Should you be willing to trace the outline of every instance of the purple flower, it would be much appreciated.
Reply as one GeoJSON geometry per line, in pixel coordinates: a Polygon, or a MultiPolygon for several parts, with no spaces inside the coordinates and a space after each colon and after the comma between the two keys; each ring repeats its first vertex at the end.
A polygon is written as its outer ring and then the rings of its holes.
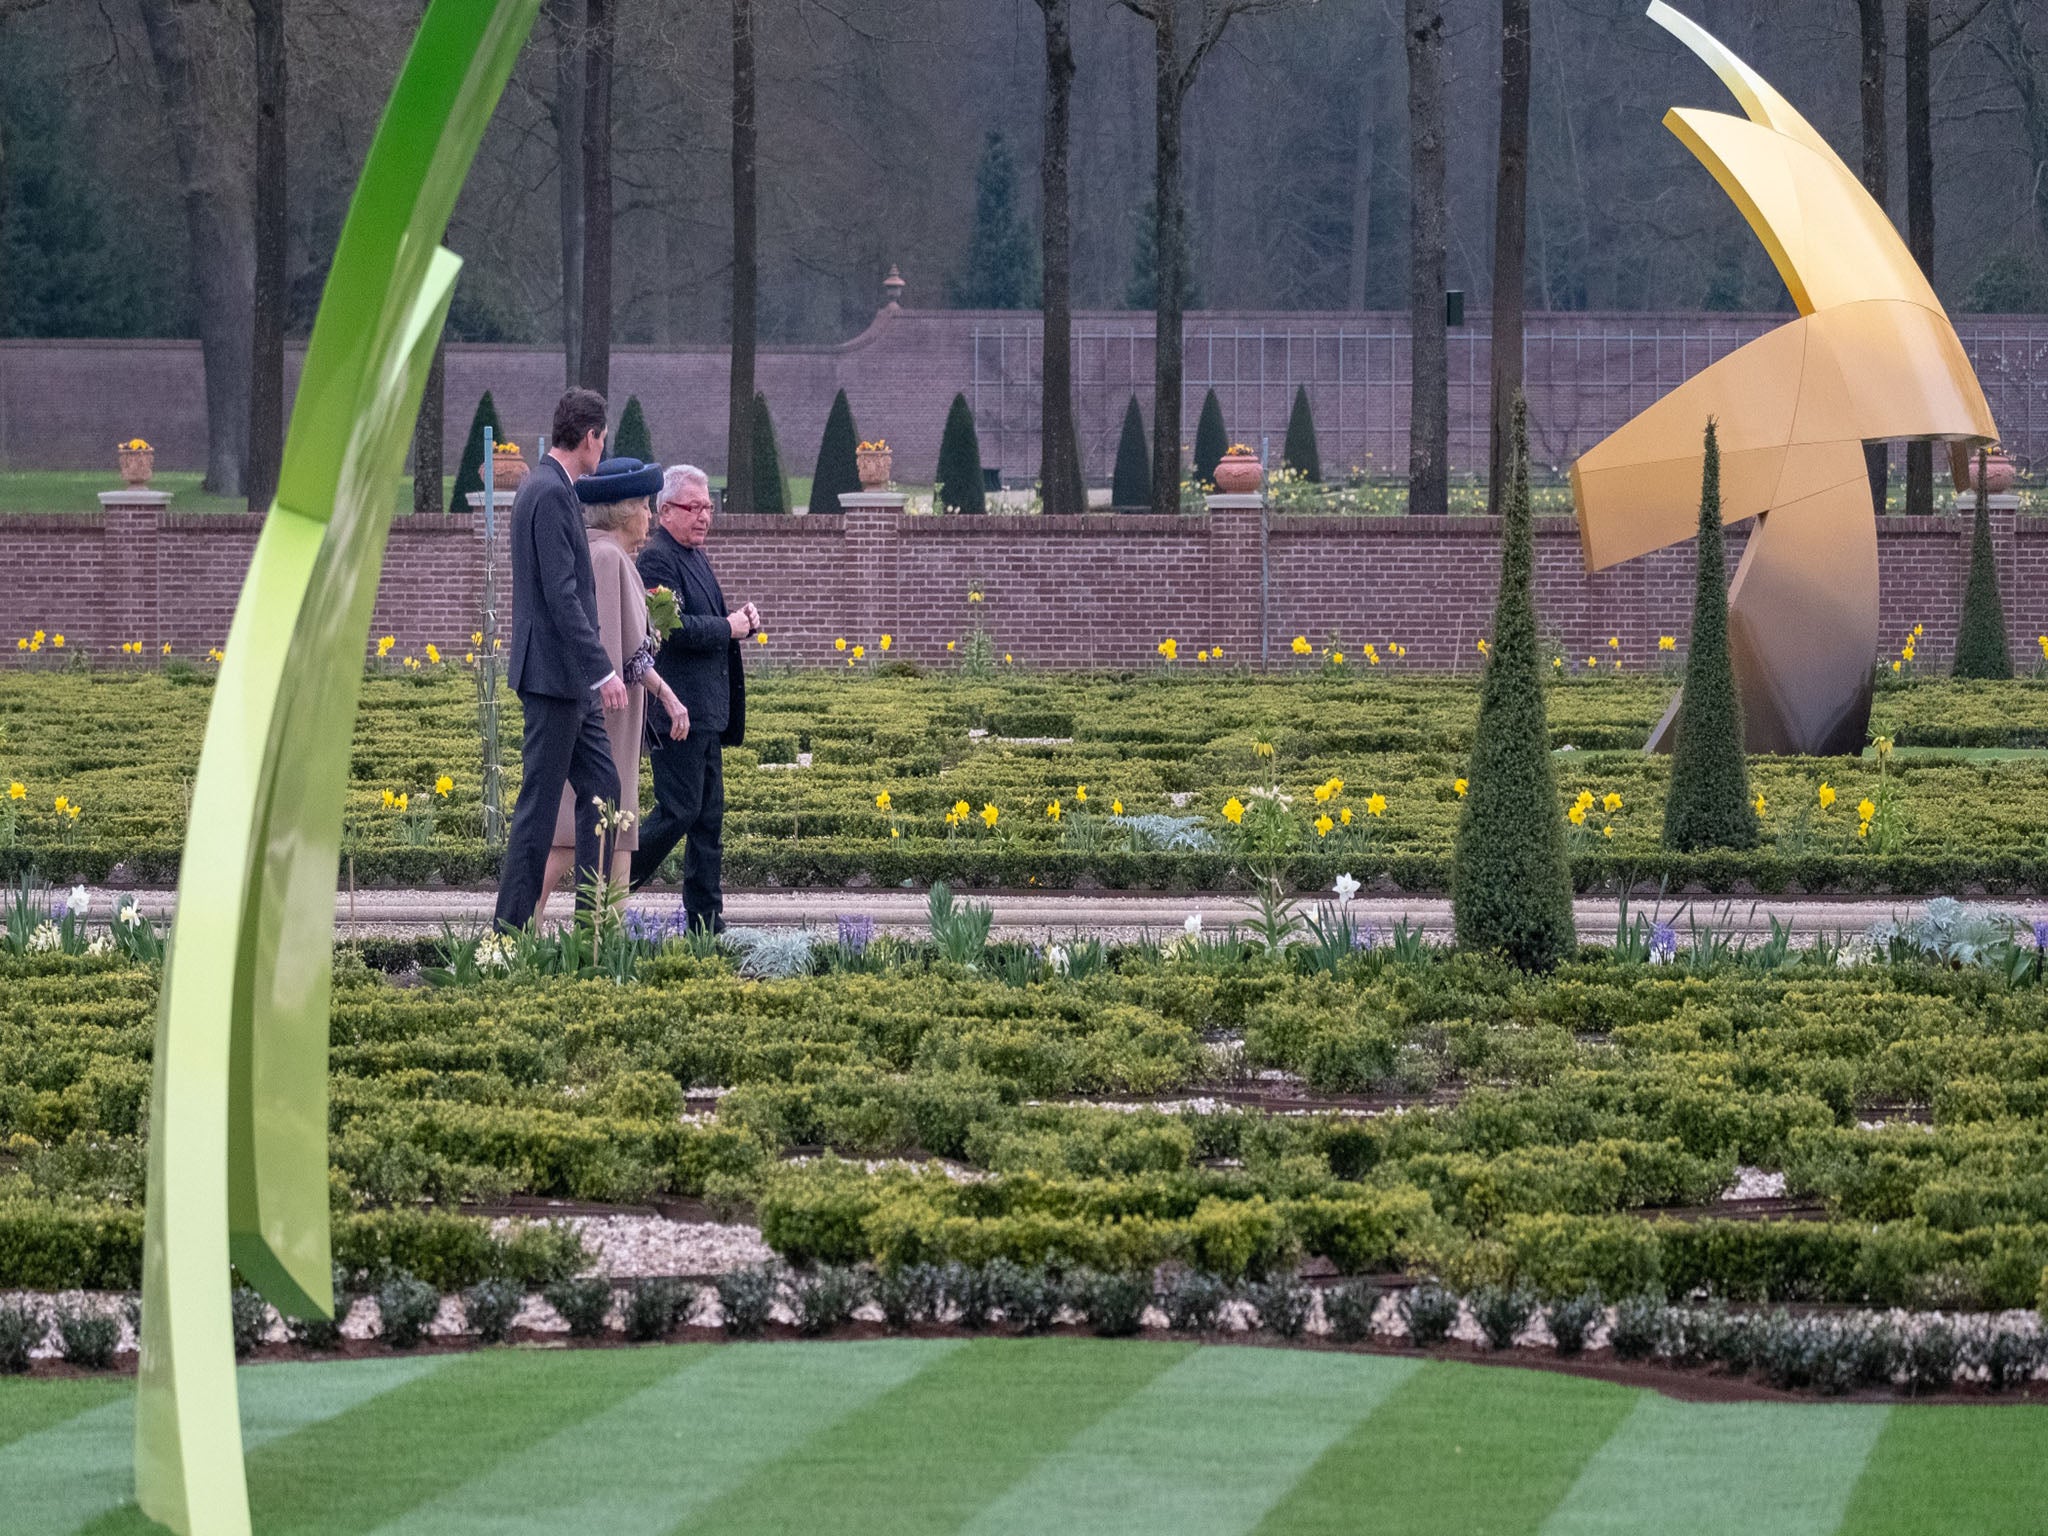
{"type": "Polygon", "coordinates": [[[1653,926],[1650,938],[1650,958],[1653,963],[1666,963],[1674,957],[1677,943],[1675,927],[1669,923],[1659,922],[1653,926]]]}
{"type": "Polygon", "coordinates": [[[1370,952],[1379,947],[1380,939],[1378,931],[1370,923],[1357,928],[1352,935],[1352,949],[1357,952],[1370,952]]]}
{"type": "Polygon", "coordinates": [[[2036,920],[2032,926],[2033,936],[2038,950],[2048,952],[2048,920],[2036,920]]]}
{"type": "Polygon", "coordinates": [[[838,937],[841,948],[854,955],[862,955],[875,936],[875,923],[871,916],[864,914],[852,915],[840,915],[837,921],[838,937]]]}

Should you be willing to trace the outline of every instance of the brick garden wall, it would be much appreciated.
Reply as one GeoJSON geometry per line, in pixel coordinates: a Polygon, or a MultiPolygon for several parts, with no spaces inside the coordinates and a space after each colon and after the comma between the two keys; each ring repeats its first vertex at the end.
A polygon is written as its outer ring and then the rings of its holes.
{"type": "MultiPolygon", "coordinates": [[[[835,637],[868,643],[892,633],[897,656],[944,664],[944,643],[968,632],[968,587],[980,586],[997,647],[1028,666],[1074,668],[1155,665],[1158,640],[1172,634],[1190,661],[1198,648],[1221,644],[1229,662],[1257,661],[1260,638],[1260,514],[1239,510],[1166,518],[1144,516],[942,518],[864,510],[820,519],[728,516],[714,529],[711,555],[730,600],[759,602],[772,638],[749,659],[836,665],[835,637]]],[[[120,643],[138,639],[192,656],[222,642],[260,523],[256,518],[120,512],[0,520],[0,658],[25,660],[10,642],[39,628],[66,635],[66,651],[118,666],[120,643]]],[[[1291,665],[1290,639],[1408,645],[1410,666],[1470,669],[1489,623],[1498,563],[1498,524],[1486,518],[1274,517],[1269,537],[1268,631],[1275,663],[1291,665]]],[[[1584,572],[1571,520],[1543,518],[1537,536],[1539,622],[1578,663],[1619,635],[1629,665],[1654,665],[1656,636],[1687,634],[1694,556],[1685,544],[1593,576],[1584,572]]],[[[481,520],[465,516],[398,519],[392,534],[371,634],[393,634],[414,655],[429,641],[458,657],[478,624],[483,585],[481,520]]],[[[1923,622],[1922,661],[1941,666],[1949,655],[1968,562],[1968,520],[1886,518],[1879,535],[1884,643],[1923,622]]],[[[2025,666],[2048,627],[2048,517],[1993,517],[2014,656],[2025,666]]],[[[1730,529],[1731,572],[1745,534],[1730,529]]],[[[47,648],[36,664],[61,660],[47,648]]]]}

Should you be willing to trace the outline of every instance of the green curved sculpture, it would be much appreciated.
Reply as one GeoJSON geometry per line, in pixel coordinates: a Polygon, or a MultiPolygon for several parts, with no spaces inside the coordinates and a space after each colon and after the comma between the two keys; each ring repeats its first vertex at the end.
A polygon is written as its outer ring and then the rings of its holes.
{"type": "Polygon", "coordinates": [[[136,1497],[144,1514],[190,1536],[240,1536],[250,1530],[230,1327],[229,1263],[288,1316],[331,1316],[327,1138],[328,1003],[342,812],[367,632],[405,447],[461,262],[439,244],[482,135],[530,28],[540,0],[432,0],[398,80],[353,197],[305,359],[279,481],[230,629],[195,782],[154,1055],[136,1446],[136,1497]]]}

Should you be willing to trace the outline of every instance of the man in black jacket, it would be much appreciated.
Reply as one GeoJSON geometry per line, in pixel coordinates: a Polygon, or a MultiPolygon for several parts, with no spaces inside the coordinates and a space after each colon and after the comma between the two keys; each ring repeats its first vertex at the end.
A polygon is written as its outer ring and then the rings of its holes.
{"type": "Polygon", "coordinates": [[[685,839],[684,902],[689,926],[715,932],[723,930],[721,885],[723,796],[722,745],[741,745],[744,736],[745,684],[740,642],[761,629],[760,614],[751,602],[731,612],[703,550],[714,511],[706,475],[692,466],[676,465],[667,470],[658,509],[659,525],[637,559],[643,585],[673,591],[681,622],[660,646],[655,667],[689,713],[690,733],[681,741],[670,740],[656,704],[648,704],[656,808],[646,817],[632,862],[631,883],[638,890],[661,866],[678,841],[685,839]]]}
{"type": "Polygon", "coordinates": [[[508,677],[524,708],[523,778],[510,827],[495,917],[500,928],[522,928],[534,916],[565,782],[575,789],[575,879],[579,894],[600,870],[599,804],[619,804],[620,790],[601,710],[625,708],[628,698],[599,637],[595,585],[581,508],[572,483],[593,471],[604,455],[606,403],[596,392],[572,388],[561,397],[553,417],[550,451],[515,493],[512,516],[513,630],[508,677]]]}

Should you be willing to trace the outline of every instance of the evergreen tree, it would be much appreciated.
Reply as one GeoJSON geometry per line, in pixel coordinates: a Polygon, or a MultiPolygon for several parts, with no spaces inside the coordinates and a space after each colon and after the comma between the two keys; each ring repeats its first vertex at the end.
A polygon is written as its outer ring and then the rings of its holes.
{"type": "Polygon", "coordinates": [[[836,395],[828,415],[815,466],[808,507],[811,514],[836,513],[841,511],[839,494],[860,491],[857,457],[858,437],[845,392],[842,388],[836,395]]]}
{"type": "Polygon", "coordinates": [[[1000,131],[989,131],[976,177],[976,211],[963,274],[948,285],[952,304],[966,308],[1011,309],[1036,307],[1039,297],[1036,239],[1020,206],[1014,162],[1000,131]]]}
{"type": "MultiPolygon", "coordinates": [[[[1135,214],[1132,270],[1127,282],[1124,298],[1126,308],[1149,310],[1155,308],[1157,300],[1157,269],[1154,201],[1149,194],[1135,214]]],[[[1189,263],[1182,261],[1183,308],[1196,309],[1201,306],[1201,298],[1194,273],[1189,263]]],[[[1192,214],[1183,209],[1183,245],[1192,245],[1192,214]]]]}
{"type": "Polygon", "coordinates": [[[495,442],[504,442],[503,431],[496,412],[492,394],[486,390],[477,405],[465,444],[451,495],[450,512],[468,513],[471,509],[467,497],[472,492],[481,493],[483,489],[484,430],[490,427],[495,442]]]}
{"type": "Polygon", "coordinates": [[[1954,674],[1958,678],[2009,679],[2014,676],[2007,641],[2005,620],[1990,530],[1985,487],[1989,456],[1979,450],[1976,481],[1977,490],[1970,565],[1958,629],[1954,674]]]}
{"type": "Polygon", "coordinates": [[[1512,413],[1511,483],[1504,509],[1501,575],[1488,662],[1484,673],[1465,796],[1455,842],[1451,890],[1456,941],[1461,946],[1502,953],[1525,969],[1549,969],[1576,949],[1571,879],[1549,731],[1533,594],[1533,528],[1529,493],[1526,405],[1517,392],[1512,413]]]}
{"type": "Polygon", "coordinates": [[[1310,404],[1304,385],[1298,385],[1287,428],[1283,453],[1283,466],[1299,473],[1310,483],[1320,483],[1322,479],[1318,446],[1310,404]]]}
{"type": "Polygon", "coordinates": [[[784,476],[774,426],[764,394],[756,393],[751,420],[752,476],[752,512],[786,514],[790,506],[787,484],[784,476]]]}
{"type": "Polygon", "coordinates": [[[1212,387],[1205,395],[1198,422],[1195,438],[1192,473],[1197,482],[1213,485],[1217,464],[1229,448],[1229,440],[1217,397],[1212,387]]]}
{"type": "Polygon", "coordinates": [[[1150,453],[1139,403],[1134,393],[1130,398],[1123,421],[1112,479],[1112,506],[1119,509],[1141,511],[1148,509],[1151,502],[1150,453]]]}
{"type": "Polygon", "coordinates": [[[607,456],[628,456],[644,462],[653,462],[654,456],[650,434],[641,404],[636,394],[628,399],[616,432],[607,445],[607,456]]]}
{"type": "Polygon", "coordinates": [[[944,425],[936,475],[936,492],[939,509],[979,515],[986,511],[982,469],[973,414],[963,394],[956,393],[944,425]]]}
{"type": "Polygon", "coordinates": [[[1677,740],[1665,810],[1663,839],[1666,846],[1681,851],[1754,847],[1759,840],[1758,813],[1751,802],[1744,751],[1744,723],[1730,650],[1717,428],[1711,418],[1707,424],[1697,552],[1696,594],[1690,647],[1675,725],[1677,740]]]}

